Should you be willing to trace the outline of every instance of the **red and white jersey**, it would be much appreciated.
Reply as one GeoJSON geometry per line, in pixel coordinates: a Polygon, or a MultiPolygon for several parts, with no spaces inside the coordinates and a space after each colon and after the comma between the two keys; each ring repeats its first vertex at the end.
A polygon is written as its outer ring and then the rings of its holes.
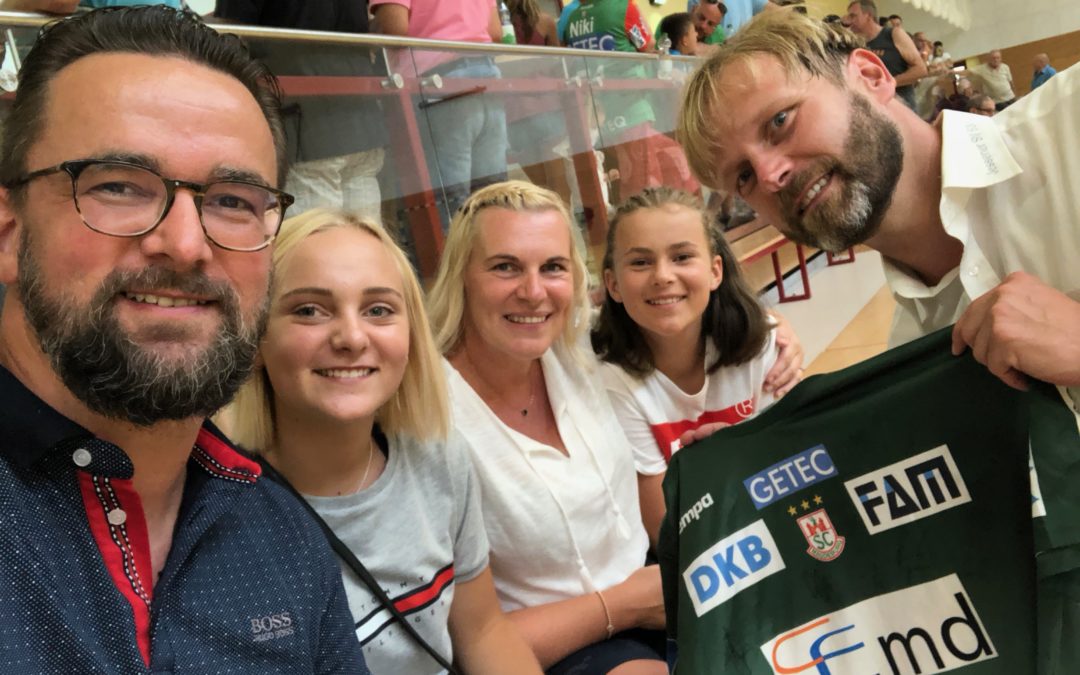
{"type": "MultiPolygon", "coordinates": [[[[605,363],[602,372],[615,412],[633,448],[636,468],[639,474],[654,475],[665,472],[672,455],[680,448],[679,437],[687,431],[715,422],[734,424],[754,416],[774,401],[773,396],[762,390],[764,379],[776,361],[775,328],[761,353],[749,362],[736,366],[722,367],[707,376],[701,390],[695,393],[686,393],[658,369],[640,379],[626,372],[617,365],[605,363]]],[[[717,357],[711,342],[707,345],[705,363],[712,363],[717,357]]]]}

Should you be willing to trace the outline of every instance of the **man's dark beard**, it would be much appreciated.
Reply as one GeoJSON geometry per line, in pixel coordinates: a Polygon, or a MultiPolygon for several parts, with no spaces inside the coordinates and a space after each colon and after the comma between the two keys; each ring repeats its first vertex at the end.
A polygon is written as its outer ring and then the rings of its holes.
{"type": "Polygon", "coordinates": [[[890,204],[902,169],[903,157],[902,140],[898,129],[889,119],[875,111],[865,97],[853,92],[850,96],[852,115],[849,133],[844,145],[844,157],[821,162],[795,176],[779,194],[786,224],[785,234],[795,241],[833,252],[838,252],[864,242],[876,233],[890,204]],[[840,194],[820,201],[809,214],[800,215],[797,204],[809,184],[829,172],[833,173],[831,189],[839,188],[840,194]]]}
{"type": "MultiPolygon", "coordinates": [[[[57,374],[70,391],[94,413],[146,427],[164,420],[178,420],[208,416],[229,402],[250,373],[267,318],[267,306],[264,301],[254,322],[244,324],[236,295],[226,283],[212,281],[200,273],[182,274],[162,267],[148,267],[138,272],[114,271],[105,278],[86,308],[76,307],[68,298],[50,296],[45,290],[45,280],[32,251],[32,238],[24,227],[18,258],[17,287],[28,321],[57,374]],[[169,359],[142,346],[126,333],[115,316],[114,303],[123,289],[138,289],[143,292],[167,288],[215,300],[223,321],[212,343],[200,352],[183,359],[169,359]]],[[[184,325],[153,330],[150,339],[180,343],[186,334],[184,325]]]]}

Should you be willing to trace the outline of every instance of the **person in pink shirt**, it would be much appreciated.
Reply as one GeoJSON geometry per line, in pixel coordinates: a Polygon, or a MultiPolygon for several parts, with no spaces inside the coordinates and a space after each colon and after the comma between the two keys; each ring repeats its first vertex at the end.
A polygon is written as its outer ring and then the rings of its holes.
{"type": "MultiPolygon", "coordinates": [[[[448,227],[450,218],[471,191],[506,179],[507,132],[505,113],[500,99],[472,86],[455,86],[454,79],[499,78],[501,73],[490,56],[447,51],[413,49],[391,61],[395,70],[403,75],[441,76],[443,89],[425,89],[420,102],[420,127],[433,184],[442,186],[445,196],[444,228],[448,227]]],[[[495,0],[371,0],[370,6],[374,15],[373,32],[418,38],[486,43],[497,42],[502,34],[495,0]]]]}

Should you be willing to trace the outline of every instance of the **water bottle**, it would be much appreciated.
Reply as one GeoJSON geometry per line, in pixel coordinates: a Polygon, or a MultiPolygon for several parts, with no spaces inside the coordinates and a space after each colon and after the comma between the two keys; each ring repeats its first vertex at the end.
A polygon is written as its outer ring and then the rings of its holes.
{"type": "Polygon", "coordinates": [[[510,12],[504,2],[500,2],[499,9],[499,14],[502,31],[501,43],[506,44],[516,44],[516,40],[515,33],[511,18],[510,12]]]}
{"type": "Polygon", "coordinates": [[[660,57],[658,73],[658,77],[664,79],[670,79],[673,67],[673,63],[669,57],[672,43],[668,35],[664,32],[660,37],[657,43],[657,47],[660,57]]]}

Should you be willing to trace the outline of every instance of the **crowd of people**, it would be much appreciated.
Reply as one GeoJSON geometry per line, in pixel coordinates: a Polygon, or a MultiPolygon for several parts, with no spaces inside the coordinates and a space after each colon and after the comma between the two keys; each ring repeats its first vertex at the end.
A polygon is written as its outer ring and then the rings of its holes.
{"type": "MultiPolygon", "coordinates": [[[[359,199],[342,209],[342,197],[382,162],[383,139],[344,148],[294,127],[271,69],[234,36],[219,34],[191,13],[158,6],[87,12],[46,26],[24,61],[0,146],[0,280],[7,289],[0,315],[0,497],[6,524],[0,539],[0,666],[7,672],[524,673],[645,675],[670,672],[681,646],[664,635],[669,623],[657,554],[683,514],[669,513],[662,483],[676,453],[762,413],[802,380],[802,346],[785,318],[764,308],[701,200],[701,185],[736,194],[792,240],[837,252],[861,243],[881,252],[899,308],[891,342],[897,345],[953,324],[952,342],[1013,388],[1037,379],[1061,386],[1063,406],[1080,393],[1079,233],[1067,178],[1074,174],[1080,72],[1063,72],[1037,91],[1038,111],[1020,104],[996,121],[944,112],[936,127],[912,111],[906,92],[929,67],[897,16],[882,28],[870,0],[853,1],[843,28],[765,2],[703,1],[663,27],[676,52],[710,45],[710,57],[689,80],[675,140],[655,131],[649,100],[618,91],[598,102],[617,129],[622,198],[609,221],[597,288],[591,289],[582,235],[562,193],[505,176],[510,135],[503,108],[487,95],[439,101],[449,137],[428,141],[457,151],[429,159],[456,193],[435,281],[426,294],[403,249],[359,199]],[[648,168],[670,146],[683,150],[692,173],[648,168]],[[1047,128],[1061,143],[1040,142],[1047,128]]],[[[624,51],[654,49],[655,41],[630,1],[570,3],[560,22],[519,0],[508,6],[518,41],[584,47],[604,39],[624,51]]],[[[371,29],[387,34],[490,41],[502,32],[498,8],[483,0],[449,18],[433,3],[373,0],[371,29]]],[[[368,14],[340,15],[322,4],[218,1],[218,18],[343,31],[367,29],[368,14]]],[[[1073,645],[1057,631],[1080,618],[1066,600],[1079,585],[1066,565],[1040,578],[1040,655],[1062,664],[1073,645]]],[[[419,70],[479,79],[500,77],[492,58],[432,56],[419,70]]],[[[313,75],[360,67],[330,50],[272,68],[313,75]]],[[[1055,526],[1075,499],[1043,481],[1055,526]]],[[[332,101],[303,101],[305,119],[348,116],[332,101]]],[[[1054,529],[1046,553],[1080,546],[1054,529]]],[[[548,140],[560,133],[539,118],[530,131],[548,140]]],[[[356,135],[371,131],[361,105],[356,135]]]]}

